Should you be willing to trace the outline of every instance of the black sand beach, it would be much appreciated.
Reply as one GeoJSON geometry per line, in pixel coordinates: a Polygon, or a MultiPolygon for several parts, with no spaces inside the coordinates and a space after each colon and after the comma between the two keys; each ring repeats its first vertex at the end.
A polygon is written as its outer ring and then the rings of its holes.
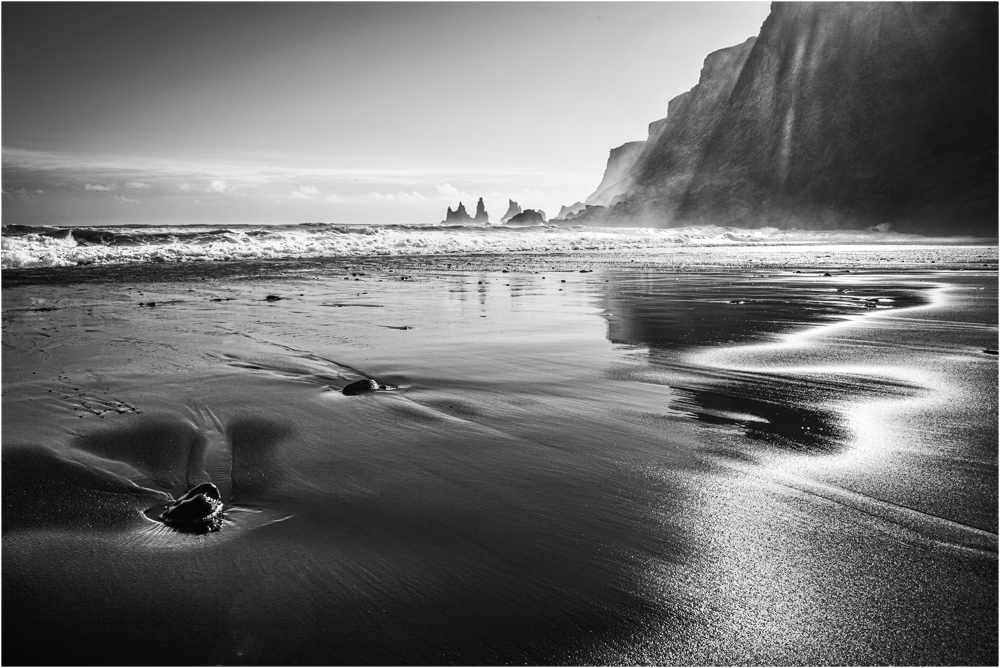
{"type": "Polygon", "coordinates": [[[3,663],[7,665],[368,664],[801,664],[995,665],[997,660],[997,255],[996,247],[756,249],[653,256],[474,256],[6,270],[3,275],[3,663]],[[202,534],[179,532],[156,519],[165,502],[208,480],[219,487],[225,507],[221,530],[202,534]],[[343,387],[367,377],[388,388],[345,397],[343,387]]]}

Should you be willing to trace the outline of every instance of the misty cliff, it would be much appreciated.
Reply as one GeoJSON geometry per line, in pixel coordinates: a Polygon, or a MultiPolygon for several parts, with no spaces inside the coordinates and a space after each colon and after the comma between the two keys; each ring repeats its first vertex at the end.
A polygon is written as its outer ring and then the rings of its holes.
{"type": "Polygon", "coordinates": [[[708,55],[697,86],[673,100],[655,138],[649,139],[622,180],[628,185],[609,209],[591,209],[573,222],[674,226],[703,222],[751,227],[770,225],[789,227],[864,227],[890,221],[898,231],[997,234],[997,5],[988,3],[775,3],[757,38],[708,55]]]}
{"type": "Polygon", "coordinates": [[[596,190],[585,200],[585,204],[605,206],[611,204],[613,199],[625,192],[630,184],[628,178],[635,164],[646,145],[646,141],[637,141],[627,143],[615,148],[611,149],[604,175],[596,190]]]}

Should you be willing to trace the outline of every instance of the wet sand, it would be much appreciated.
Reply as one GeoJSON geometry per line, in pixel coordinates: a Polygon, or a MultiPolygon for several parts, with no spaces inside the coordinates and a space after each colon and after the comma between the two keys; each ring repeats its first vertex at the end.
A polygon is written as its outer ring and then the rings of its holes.
{"type": "Polygon", "coordinates": [[[3,663],[7,664],[857,664],[994,665],[997,659],[997,355],[997,249],[988,249],[987,268],[972,254],[938,267],[885,268],[838,256],[795,266],[787,255],[742,268],[679,272],[646,258],[638,269],[613,258],[443,258],[310,264],[4,272],[3,310],[3,663]],[[227,508],[220,532],[181,534],[157,521],[155,509],[205,480],[218,484],[227,508]],[[365,376],[399,389],[347,397],[339,390],[365,376]]]}

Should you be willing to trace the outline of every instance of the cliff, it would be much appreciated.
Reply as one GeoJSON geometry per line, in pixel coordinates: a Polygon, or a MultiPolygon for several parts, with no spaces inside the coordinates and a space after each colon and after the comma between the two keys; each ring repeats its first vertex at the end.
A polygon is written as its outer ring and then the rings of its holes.
{"type": "Polygon", "coordinates": [[[608,206],[615,197],[625,192],[629,184],[626,180],[645,146],[646,141],[637,141],[624,144],[616,148],[611,149],[604,175],[596,190],[585,200],[585,204],[591,205],[608,206]]]}
{"type": "Polygon", "coordinates": [[[708,56],[696,87],[671,101],[656,138],[651,139],[623,178],[627,186],[610,208],[582,213],[575,222],[676,226],[702,222],[753,227],[768,225],[804,228],[860,228],[889,221],[895,230],[928,233],[974,233],[997,236],[997,134],[998,112],[997,41],[998,5],[987,3],[774,3],[758,37],[708,56]]]}
{"type": "Polygon", "coordinates": [[[568,206],[563,205],[554,220],[565,219],[579,213],[585,209],[585,204],[578,201],[573,204],[568,206]]]}

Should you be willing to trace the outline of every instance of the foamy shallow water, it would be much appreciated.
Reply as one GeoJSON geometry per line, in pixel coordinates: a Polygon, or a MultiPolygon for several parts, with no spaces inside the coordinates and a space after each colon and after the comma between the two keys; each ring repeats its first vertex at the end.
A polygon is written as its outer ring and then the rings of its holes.
{"type": "Polygon", "coordinates": [[[561,253],[580,251],[617,252],[637,251],[652,252],[688,248],[732,248],[764,246],[868,244],[921,245],[976,243],[975,239],[953,238],[944,240],[872,230],[823,232],[764,228],[751,230],[710,225],[671,229],[540,226],[535,227],[415,225],[344,225],[309,223],[297,225],[212,227],[208,226],[136,226],[53,228],[7,225],[3,226],[0,268],[59,267],[80,265],[294,258],[452,254],[561,253]]]}

